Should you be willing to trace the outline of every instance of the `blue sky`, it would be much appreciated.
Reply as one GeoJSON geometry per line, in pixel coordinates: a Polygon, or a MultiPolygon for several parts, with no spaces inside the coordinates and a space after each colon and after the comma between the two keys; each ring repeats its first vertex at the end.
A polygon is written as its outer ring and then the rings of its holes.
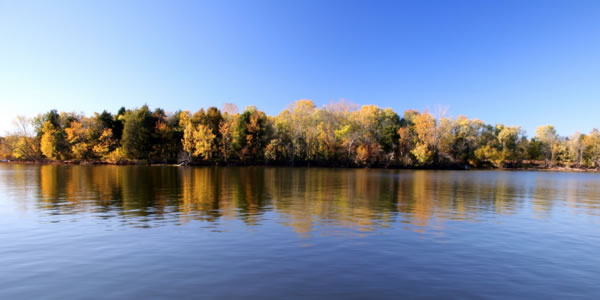
{"type": "Polygon", "coordinates": [[[576,130],[587,132],[600,124],[600,1],[285,1],[31,1],[0,1],[0,132],[10,129],[10,121],[18,114],[33,115],[52,109],[90,113],[107,109],[114,112],[121,106],[136,107],[146,104],[173,112],[179,108],[192,110],[233,101],[241,108],[252,104],[270,114],[277,114],[295,99],[310,98],[320,105],[342,98],[360,104],[372,104],[392,108],[400,113],[407,109],[433,109],[441,105],[447,107],[450,116],[466,115],[494,124],[522,125],[531,137],[537,125],[554,124],[561,134],[569,135],[576,130]]]}

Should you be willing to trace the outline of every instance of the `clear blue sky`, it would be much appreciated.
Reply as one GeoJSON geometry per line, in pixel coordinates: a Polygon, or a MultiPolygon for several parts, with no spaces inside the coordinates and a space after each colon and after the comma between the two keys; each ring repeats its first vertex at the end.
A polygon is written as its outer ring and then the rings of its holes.
{"type": "Polygon", "coordinates": [[[270,114],[277,114],[295,99],[310,98],[320,105],[343,98],[356,103],[390,107],[400,113],[407,109],[432,109],[439,105],[447,106],[451,116],[465,115],[489,122],[523,126],[531,137],[537,125],[554,124],[562,135],[578,130],[587,132],[600,124],[600,1],[285,1],[65,1],[0,1],[0,132],[10,129],[10,119],[19,114],[33,115],[52,109],[90,113],[107,109],[114,112],[121,106],[138,107],[146,103],[172,112],[180,108],[192,110],[233,101],[242,109],[252,104],[270,114]]]}

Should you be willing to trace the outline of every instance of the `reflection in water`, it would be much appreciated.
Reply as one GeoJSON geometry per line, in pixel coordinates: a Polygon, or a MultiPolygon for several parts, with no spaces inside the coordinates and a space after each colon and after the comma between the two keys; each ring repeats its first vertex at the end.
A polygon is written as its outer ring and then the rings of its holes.
{"type": "Polygon", "coordinates": [[[422,231],[442,225],[446,221],[469,221],[476,222],[494,215],[510,215],[524,213],[540,218],[550,217],[556,205],[567,207],[570,214],[598,215],[600,188],[599,174],[478,171],[410,171],[388,170],[245,167],[238,168],[220,167],[119,166],[2,165],[2,183],[11,188],[12,193],[25,193],[13,197],[22,210],[33,209],[53,215],[90,214],[103,218],[121,218],[130,223],[152,227],[169,222],[180,224],[196,220],[217,224],[229,220],[241,220],[248,226],[260,225],[266,212],[275,212],[283,225],[292,227],[300,236],[310,236],[316,226],[325,225],[329,228],[345,228],[367,233],[395,222],[405,223],[411,230],[422,231]],[[33,190],[37,197],[26,196],[33,190]],[[28,199],[33,199],[34,203],[27,203],[28,199]]]}
{"type": "Polygon", "coordinates": [[[0,299],[83,299],[87,298],[126,299],[158,298],[173,299],[198,298],[316,299],[491,298],[505,299],[598,298],[600,266],[598,247],[600,243],[600,174],[590,173],[515,172],[495,171],[430,171],[248,167],[100,166],[26,165],[5,165],[0,168],[0,299]]]}

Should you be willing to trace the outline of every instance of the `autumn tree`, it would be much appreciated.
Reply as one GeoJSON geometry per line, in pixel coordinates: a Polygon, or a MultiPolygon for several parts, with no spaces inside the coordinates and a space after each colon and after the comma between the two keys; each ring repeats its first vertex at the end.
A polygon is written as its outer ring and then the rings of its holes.
{"type": "Polygon", "coordinates": [[[584,143],[586,136],[579,132],[575,132],[572,136],[568,142],[568,146],[571,160],[570,161],[572,164],[578,167],[583,167],[585,146],[584,143]]]}
{"type": "Polygon", "coordinates": [[[380,112],[378,107],[373,105],[365,105],[358,111],[352,114],[355,119],[356,129],[358,132],[358,144],[356,152],[356,163],[363,165],[370,165],[376,162],[382,150],[378,142],[379,132],[379,116],[380,112]]]}
{"type": "Polygon", "coordinates": [[[316,118],[318,110],[312,100],[303,99],[297,101],[292,104],[278,116],[279,126],[280,129],[284,128],[289,135],[291,143],[291,148],[290,159],[294,160],[309,161],[315,158],[318,147],[318,136],[317,127],[318,122],[316,118]]]}
{"type": "Polygon", "coordinates": [[[222,111],[214,107],[199,110],[191,115],[189,111],[169,113],[159,108],[152,111],[145,105],[137,109],[129,110],[122,108],[114,115],[106,111],[87,117],[80,114],[52,110],[31,120],[21,117],[17,121],[17,131],[0,138],[0,155],[1,159],[35,160],[44,157],[55,160],[77,159],[82,160],[96,159],[116,163],[140,160],[165,163],[175,161],[187,162],[202,160],[207,163],[235,162],[256,163],[265,161],[283,163],[301,162],[309,165],[314,162],[332,165],[363,166],[413,166],[490,165],[501,167],[519,166],[524,159],[533,164],[542,159],[550,166],[556,164],[592,168],[600,168],[600,134],[597,129],[585,135],[577,133],[568,137],[559,136],[552,125],[538,127],[535,137],[528,139],[519,126],[492,125],[462,116],[451,118],[441,114],[435,118],[431,113],[408,110],[401,117],[392,110],[370,105],[359,107],[344,101],[334,102],[319,108],[310,100],[302,99],[293,103],[276,116],[269,116],[251,106],[239,114],[235,105],[225,105],[222,111]]]}
{"type": "Polygon", "coordinates": [[[413,120],[415,132],[417,136],[417,142],[414,148],[411,152],[420,164],[429,164],[433,161],[436,150],[435,146],[436,142],[435,119],[431,114],[426,111],[423,113],[415,116],[413,120]]]}
{"type": "Polygon", "coordinates": [[[514,163],[519,163],[522,159],[522,154],[520,150],[519,143],[522,135],[522,131],[520,127],[516,126],[509,126],[499,125],[498,139],[502,147],[502,161],[510,161],[514,163]]]}
{"type": "Polygon", "coordinates": [[[475,156],[478,161],[483,162],[487,162],[491,163],[496,167],[501,167],[504,160],[503,159],[502,152],[492,145],[487,144],[475,150],[475,156]]]}
{"type": "Polygon", "coordinates": [[[71,114],[63,113],[59,114],[55,109],[48,112],[48,113],[35,117],[33,121],[35,131],[40,142],[40,148],[43,155],[48,158],[53,159],[62,159],[60,160],[68,159],[70,155],[70,148],[65,138],[65,133],[64,129],[67,124],[66,122],[74,118],[71,114]]]}
{"type": "Polygon", "coordinates": [[[193,156],[198,157],[205,159],[211,158],[212,152],[212,148],[214,144],[215,136],[209,126],[201,124],[199,124],[195,129],[192,134],[193,138],[193,148],[191,149],[187,149],[188,151],[193,149],[193,155],[193,156]]]}
{"type": "Polygon", "coordinates": [[[406,110],[400,122],[400,127],[397,132],[398,132],[398,147],[399,157],[401,161],[404,166],[408,166],[412,164],[412,157],[413,159],[412,151],[416,145],[418,139],[415,131],[414,120],[416,116],[420,114],[417,110],[406,110]]]}
{"type": "Polygon", "coordinates": [[[78,121],[78,120],[71,121],[71,122],[69,127],[65,129],[66,139],[71,146],[71,152],[74,158],[79,160],[84,159],[90,158],[93,153],[92,151],[93,145],[90,140],[92,129],[88,127],[85,120],[78,121]]]}
{"type": "Polygon", "coordinates": [[[13,123],[14,131],[10,132],[9,135],[3,138],[2,149],[2,155],[3,159],[32,160],[36,160],[40,158],[41,154],[39,140],[33,134],[31,127],[33,120],[23,116],[17,116],[13,123]]]}
{"type": "Polygon", "coordinates": [[[550,125],[544,125],[546,126],[541,126],[536,129],[536,139],[542,143],[542,151],[544,155],[547,165],[550,161],[550,165],[553,165],[555,162],[555,155],[558,149],[557,147],[558,137],[554,126],[550,125]]]}
{"type": "Polygon", "coordinates": [[[102,130],[102,134],[98,137],[97,142],[93,147],[92,150],[95,156],[101,159],[105,159],[111,152],[115,150],[117,144],[115,139],[111,128],[106,128],[102,130]]]}
{"type": "Polygon", "coordinates": [[[600,131],[597,129],[593,129],[588,135],[587,134],[583,140],[584,152],[583,159],[587,167],[600,168],[600,131]]]}
{"type": "Polygon", "coordinates": [[[454,160],[466,164],[471,164],[471,160],[475,157],[475,151],[478,147],[480,140],[482,131],[485,125],[482,121],[475,119],[471,120],[464,116],[460,116],[453,122],[451,131],[449,134],[449,138],[445,138],[444,140],[448,139],[450,144],[449,149],[450,147],[449,153],[454,160]]]}
{"type": "Polygon", "coordinates": [[[358,142],[359,136],[360,138],[359,126],[355,120],[349,119],[338,129],[335,130],[335,134],[340,144],[345,150],[345,156],[347,163],[354,161],[355,157],[355,152],[358,142]]]}
{"type": "Polygon", "coordinates": [[[184,112],[180,113],[179,122],[180,126],[184,128],[182,140],[181,141],[184,154],[183,162],[188,163],[195,158],[205,159],[210,159],[213,154],[213,147],[215,144],[215,140],[216,136],[210,126],[206,124],[205,115],[203,110],[201,114],[196,114],[190,118],[189,112],[184,112]],[[202,115],[201,119],[198,115],[202,115]]]}
{"type": "Polygon", "coordinates": [[[237,114],[231,115],[226,113],[223,118],[219,124],[218,132],[219,132],[221,138],[219,141],[219,149],[224,161],[227,163],[230,157],[231,157],[232,145],[233,138],[232,131],[233,124],[236,124],[237,120],[237,114]]]}
{"type": "Polygon", "coordinates": [[[52,159],[59,159],[57,148],[57,139],[58,131],[52,123],[51,121],[46,121],[43,126],[41,131],[42,133],[40,145],[41,151],[45,157],[52,159]]]}

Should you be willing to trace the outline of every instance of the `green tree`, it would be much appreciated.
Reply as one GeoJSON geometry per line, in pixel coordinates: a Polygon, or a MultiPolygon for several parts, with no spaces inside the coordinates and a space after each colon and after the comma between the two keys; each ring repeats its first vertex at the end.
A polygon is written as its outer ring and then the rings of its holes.
{"type": "Polygon", "coordinates": [[[233,129],[233,140],[232,145],[242,161],[259,161],[263,159],[264,149],[269,139],[269,126],[268,119],[265,113],[257,110],[254,106],[250,106],[238,117],[233,129]]]}
{"type": "Polygon", "coordinates": [[[124,125],[121,143],[124,153],[128,158],[140,160],[149,159],[149,155],[152,148],[152,136],[155,126],[155,118],[149,110],[148,106],[144,105],[139,109],[127,112],[123,117],[124,125]]]}

